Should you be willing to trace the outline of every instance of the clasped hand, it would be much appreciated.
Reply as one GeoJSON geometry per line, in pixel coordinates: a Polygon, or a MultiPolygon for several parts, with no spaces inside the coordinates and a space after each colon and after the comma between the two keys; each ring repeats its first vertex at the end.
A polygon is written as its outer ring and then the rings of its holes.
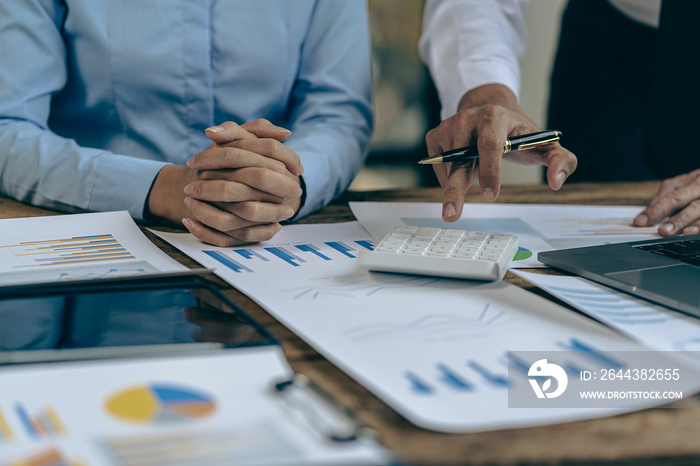
{"type": "Polygon", "coordinates": [[[273,237],[281,228],[280,222],[291,218],[299,208],[302,194],[299,177],[303,172],[301,161],[296,153],[281,143],[292,134],[287,130],[273,125],[264,119],[240,125],[229,122],[207,129],[206,133],[213,142],[208,148],[188,159],[186,167],[173,165],[164,167],[159,173],[149,196],[148,206],[151,214],[174,222],[181,221],[190,232],[202,241],[219,246],[234,246],[267,240],[273,237]]]}

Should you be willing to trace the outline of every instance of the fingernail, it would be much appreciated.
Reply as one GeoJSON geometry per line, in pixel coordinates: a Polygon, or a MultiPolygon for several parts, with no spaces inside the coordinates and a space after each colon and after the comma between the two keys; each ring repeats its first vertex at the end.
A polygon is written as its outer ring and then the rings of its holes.
{"type": "Polygon", "coordinates": [[[648,225],[649,220],[648,216],[644,214],[640,214],[635,218],[634,223],[641,226],[645,226],[648,225]]]}
{"type": "Polygon", "coordinates": [[[699,231],[700,233],[700,227],[696,226],[690,226],[684,230],[684,234],[687,235],[691,235],[698,234],[699,231]]]}
{"type": "MultiPolygon", "coordinates": [[[[191,182],[190,184],[186,185],[184,189],[184,192],[189,196],[191,196],[193,193],[193,187],[191,182]]],[[[185,201],[187,202],[187,198],[185,201]]]]}
{"type": "Polygon", "coordinates": [[[453,217],[456,213],[456,208],[453,203],[448,203],[445,207],[444,212],[444,216],[445,218],[449,218],[453,217]]]}
{"type": "Polygon", "coordinates": [[[674,229],[674,227],[672,223],[667,223],[665,224],[664,224],[659,228],[663,231],[667,233],[672,233],[674,229]]]}
{"type": "Polygon", "coordinates": [[[188,218],[183,218],[182,221],[183,224],[188,230],[192,228],[193,224],[191,220],[188,218]]]}
{"type": "Polygon", "coordinates": [[[484,188],[482,192],[482,197],[485,201],[489,202],[494,200],[496,196],[492,188],[484,188]]]}
{"type": "Polygon", "coordinates": [[[205,129],[206,132],[217,133],[224,131],[224,128],[220,126],[213,126],[205,129]]]}
{"type": "Polygon", "coordinates": [[[190,197],[186,197],[184,200],[184,201],[188,208],[190,207],[192,203],[192,199],[190,197]]]}
{"type": "Polygon", "coordinates": [[[563,185],[567,178],[567,176],[565,172],[564,171],[560,171],[556,176],[556,178],[558,185],[559,188],[556,189],[558,189],[563,185]]]}
{"type": "Polygon", "coordinates": [[[294,215],[294,210],[290,207],[288,207],[286,211],[282,220],[286,220],[290,218],[294,215]]]}
{"type": "Polygon", "coordinates": [[[303,191],[300,186],[296,191],[295,194],[295,198],[299,198],[302,197],[303,193],[303,191]]]}
{"type": "Polygon", "coordinates": [[[193,157],[192,157],[188,159],[186,163],[187,166],[190,167],[193,165],[193,157]]]}
{"type": "Polygon", "coordinates": [[[289,135],[293,134],[292,133],[291,131],[285,128],[279,127],[275,127],[279,130],[278,131],[285,133],[289,135]]]}

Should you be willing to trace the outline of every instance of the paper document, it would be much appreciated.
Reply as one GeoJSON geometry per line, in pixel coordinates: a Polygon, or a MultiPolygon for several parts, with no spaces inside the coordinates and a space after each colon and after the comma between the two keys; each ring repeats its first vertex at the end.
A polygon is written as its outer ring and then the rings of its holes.
{"type": "Polygon", "coordinates": [[[241,465],[254,466],[385,464],[389,457],[386,450],[366,439],[341,443],[332,440],[305,419],[306,413],[274,389],[274,384],[289,378],[291,373],[278,346],[230,350],[212,355],[148,360],[108,361],[97,363],[65,363],[48,366],[5,367],[0,370],[0,465],[28,464],[35,465],[241,465]]]}
{"type": "Polygon", "coordinates": [[[465,204],[461,219],[453,223],[444,222],[441,217],[442,204],[436,203],[351,202],[350,206],[354,215],[375,240],[379,240],[395,226],[404,224],[421,227],[432,227],[514,234],[518,236],[520,248],[510,266],[516,268],[544,267],[536,258],[539,252],[548,250],[590,246],[618,242],[642,240],[658,237],[655,227],[639,228],[632,225],[633,219],[644,207],[547,205],[509,204],[465,204]]]}
{"type": "Polygon", "coordinates": [[[96,213],[25,218],[0,220],[0,285],[6,285],[83,280],[188,271],[186,267],[169,257],[144,236],[127,212],[96,213]]]}
{"type": "Polygon", "coordinates": [[[533,284],[592,317],[639,342],[648,348],[663,351],[688,352],[700,352],[700,319],[689,316],[600,284],[578,277],[549,275],[517,271],[515,273],[533,284]]]}
{"type": "MultiPolygon", "coordinates": [[[[418,276],[368,272],[357,265],[357,250],[373,248],[373,240],[357,222],[329,225],[287,225],[271,240],[251,247],[219,248],[203,244],[190,234],[158,234],[201,264],[215,269],[215,273],[253,299],[337,365],[414,423],[422,427],[439,431],[462,432],[529,426],[611,415],[621,410],[611,409],[508,409],[508,387],[512,384],[528,385],[527,370],[508,377],[508,351],[550,351],[581,350],[571,364],[584,369],[596,364],[597,350],[641,350],[641,346],[596,323],[513,285],[501,281],[489,283],[418,276]]],[[[628,409],[652,406],[659,401],[640,400],[628,409]]]]}

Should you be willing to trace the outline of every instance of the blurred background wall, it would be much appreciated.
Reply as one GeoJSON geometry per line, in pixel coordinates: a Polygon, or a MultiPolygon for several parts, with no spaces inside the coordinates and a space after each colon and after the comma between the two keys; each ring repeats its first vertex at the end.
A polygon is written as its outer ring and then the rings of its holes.
{"type": "MultiPolygon", "coordinates": [[[[439,123],[439,103],[428,72],[418,58],[417,45],[420,35],[424,0],[368,0],[373,51],[375,115],[375,131],[366,165],[351,186],[353,190],[385,189],[437,185],[432,168],[418,165],[417,160],[426,156],[425,133],[439,123]]],[[[541,127],[545,127],[550,72],[559,32],[559,22],[567,0],[531,0],[526,17],[528,28],[528,46],[521,61],[522,81],[520,101],[527,114],[541,127]]],[[[503,185],[533,184],[541,183],[541,168],[504,162],[502,175],[503,185]]]]}

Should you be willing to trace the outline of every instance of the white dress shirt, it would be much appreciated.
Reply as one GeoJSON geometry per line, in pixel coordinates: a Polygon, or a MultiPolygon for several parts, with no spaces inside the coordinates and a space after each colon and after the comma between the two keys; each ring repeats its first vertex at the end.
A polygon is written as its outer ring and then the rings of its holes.
{"type": "MultiPolygon", "coordinates": [[[[422,36],[419,43],[420,56],[429,68],[442,104],[441,118],[445,119],[455,114],[460,100],[467,91],[486,84],[501,84],[508,87],[518,96],[520,88],[520,70],[519,61],[524,52],[526,44],[525,14],[530,0],[428,0],[425,7],[422,36]]],[[[609,0],[614,7],[632,19],[652,27],[657,27],[661,0],[609,0]]]]}
{"type": "Polygon", "coordinates": [[[511,89],[518,96],[520,88],[520,75],[519,60],[524,52],[526,41],[526,28],[524,16],[529,0],[428,0],[424,14],[423,33],[419,43],[419,54],[429,68],[442,104],[441,118],[445,119],[455,114],[460,100],[467,91],[486,84],[501,84],[511,89]]]}

